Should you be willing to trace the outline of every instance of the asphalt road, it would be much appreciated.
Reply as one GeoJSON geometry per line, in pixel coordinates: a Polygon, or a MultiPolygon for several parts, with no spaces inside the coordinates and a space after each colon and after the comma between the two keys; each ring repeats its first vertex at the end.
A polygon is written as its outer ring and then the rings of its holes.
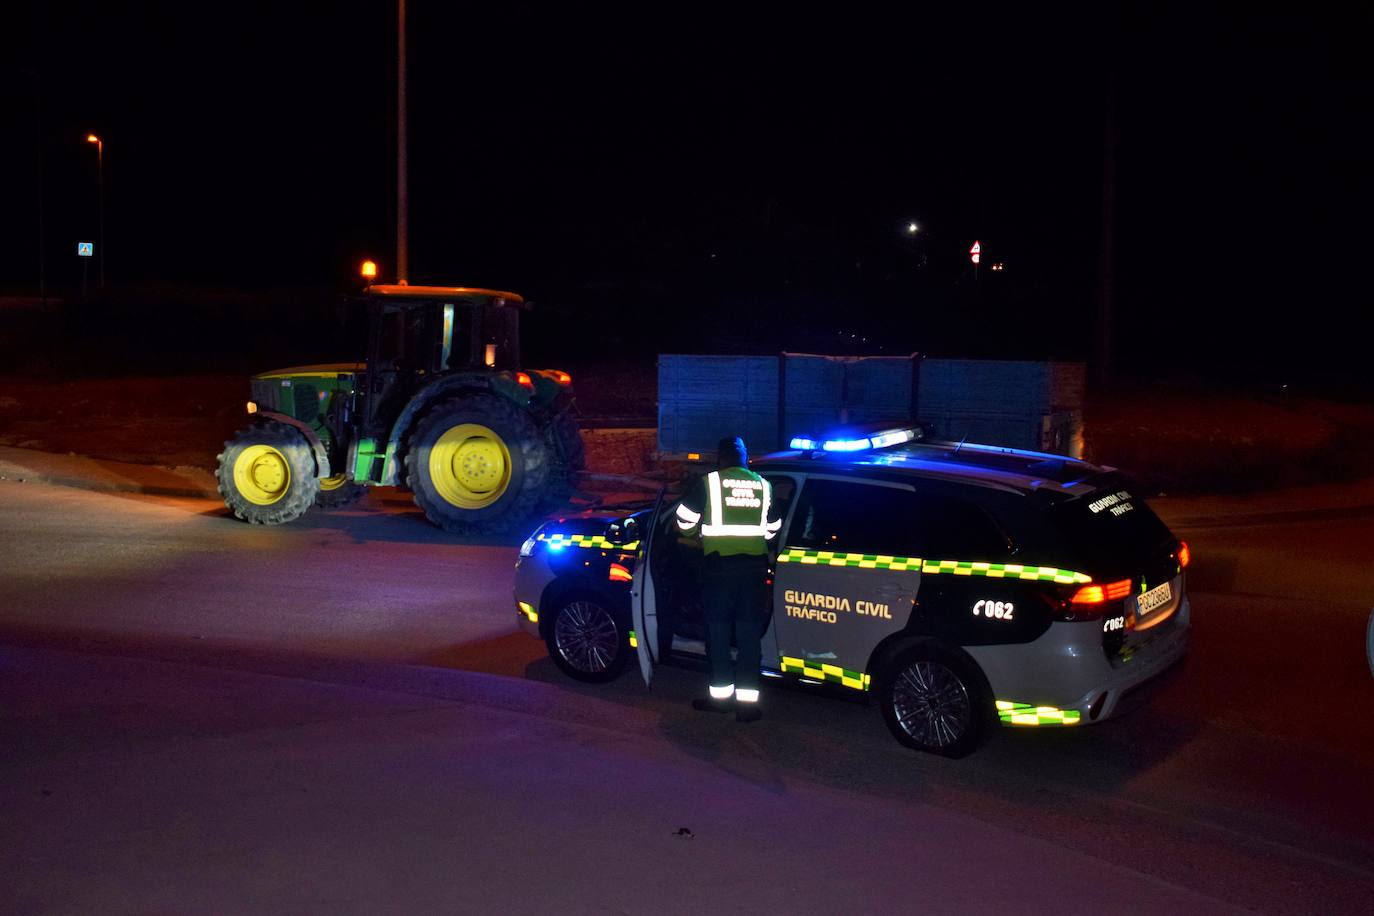
{"type": "Polygon", "coordinates": [[[74,887],[94,875],[129,892],[114,909],[185,911],[244,890],[231,876],[251,871],[253,893],[222,909],[293,911],[402,909],[461,908],[416,864],[399,890],[379,891],[349,833],[394,835],[405,817],[435,829],[436,809],[362,791],[379,767],[417,767],[402,782],[429,791],[449,760],[455,777],[481,786],[481,799],[463,798],[463,810],[483,812],[477,832],[506,850],[513,836],[529,839],[530,867],[483,870],[531,913],[557,889],[522,885],[556,837],[584,867],[572,882],[581,894],[602,868],[611,884],[646,874],[645,892],[546,908],[575,912],[687,909],[719,894],[710,860],[654,845],[679,820],[696,831],[698,851],[713,827],[752,858],[741,910],[864,911],[909,891],[909,906],[964,910],[1193,912],[1235,906],[1265,912],[1369,912],[1374,883],[1374,689],[1364,654],[1365,625],[1374,596],[1374,515],[1353,511],[1180,530],[1193,547],[1194,638],[1190,656],[1136,712],[1098,726],[1062,731],[1004,731],[975,757],[953,762],[908,753],[889,739],[874,708],[793,688],[766,691],[766,721],[746,728],[693,714],[685,703],[700,683],[693,671],[666,671],[650,694],[630,675],[600,689],[567,682],[515,626],[510,594],[514,544],[454,542],[395,499],[267,530],[236,523],[209,501],[108,495],[0,480],[0,796],[12,817],[0,818],[0,886],[19,889],[1,911],[82,911],[93,899],[74,887]],[[215,757],[252,759],[243,769],[212,774],[216,786],[286,764],[308,746],[337,746],[322,807],[305,809],[247,785],[215,793],[183,775],[215,757]],[[361,863],[334,878],[334,896],[283,897],[293,878],[260,865],[268,858],[361,863]],[[209,873],[167,837],[196,835],[240,805],[254,812],[216,842],[230,860],[209,873]],[[69,833],[36,830],[61,781],[82,797],[64,810],[69,833]],[[553,789],[584,798],[576,828],[530,799],[553,789]],[[245,747],[222,742],[290,726],[293,738],[245,747]],[[555,777],[529,771],[544,750],[562,760],[555,777]],[[475,768],[481,758],[509,767],[509,784],[475,768]],[[626,833],[661,831],[655,841],[623,846],[626,833]],[[751,825],[729,827],[729,814],[752,805],[751,825]],[[370,876],[367,888],[348,891],[348,874],[370,876]],[[141,855],[165,859],[154,881],[141,855]],[[621,799],[617,808],[588,809],[601,796],[621,799]]]}

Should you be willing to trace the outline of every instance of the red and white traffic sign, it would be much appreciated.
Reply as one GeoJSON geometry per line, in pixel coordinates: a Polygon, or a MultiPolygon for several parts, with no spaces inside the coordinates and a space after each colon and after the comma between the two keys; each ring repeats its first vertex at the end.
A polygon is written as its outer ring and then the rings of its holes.
{"type": "Polygon", "coordinates": [[[972,263],[975,265],[979,264],[981,255],[981,243],[976,239],[969,251],[972,263]]]}

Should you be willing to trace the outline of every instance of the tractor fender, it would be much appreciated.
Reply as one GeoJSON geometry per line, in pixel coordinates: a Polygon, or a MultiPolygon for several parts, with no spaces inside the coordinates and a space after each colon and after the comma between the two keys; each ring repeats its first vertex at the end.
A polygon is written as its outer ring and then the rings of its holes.
{"type": "Polygon", "coordinates": [[[458,394],[472,392],[491,392],[504,397],[492,382],[490,375],[482,373],[457,373],[436,378],[416,392],[401,411],[392,425],[388,439],[388,459],[385,464],[381,481],[382,486],[396,486],[400,484],[400,470],[404,464],[405,441],[408,433],[426,409],[438,400],[458,394]]]}
{"type": "Polygon", "coordinates": [[[327,450],[315,430],[300,420],[291,416],[276,412],[259,410],[256,414],[260,417],[273,420],[293,427],[300,431],[310,445],[315,459],[318,477],[325,478],[332,476],[331,465],[327,450]]]}

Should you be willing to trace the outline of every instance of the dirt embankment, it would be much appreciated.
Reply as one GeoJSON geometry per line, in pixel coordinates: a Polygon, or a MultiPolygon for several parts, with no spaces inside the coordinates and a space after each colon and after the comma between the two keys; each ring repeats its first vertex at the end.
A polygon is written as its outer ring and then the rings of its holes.
{"type": "Polygon", "coordinates": [[[1271,397],[1202,391],[1195,387],[1163,386],[1131,389],[1091,400],[1085,413],[1085,458],[1123,468],[1153,487],[1170,492],[1244,492],[1298,484],[1344,480],[1374,474],[1374,406],[1303,397],[1271,397]]]}
{"type": "MultiPolygon", "coordinates": [[[[1200,391],[1196,386],[1173,385],[1125,390],[1092,400],[1086,412],[1086,458],[1125,469],[1153,488],[1170,492],[1239,492],[1318,481],[1334,481],[1374,474],[1374,406],[1308,398],[1282,398],[1200,391]]],[[[246,421],[247,380],[237,375],[203,375],[154,378],[109,378],[54,381],[29,377],[0,377],[0,444],[147,464],[212,468],[224,441],[246,421]]],[[[570,366],[583,415],[613,422],[652,423],[656,398],[653,366],[570,366]]],[[[584,431],[591,471],[640,475],[652,469],[653,430],[593,429],[584,431]]]]}
{"type": "MultiPolygon", "coordinates": [[[[54,381],[20,377],[0,377],[0,445],[144,464],[214,469],[224,442],[246,423],[247,380],[238,376],[204,375],[156,378],[85,379],[54,381]]],[[[652,432],[622,429],[584,430],[590,469],[601,473],[640,474],[649,469],[655,440],[652,432]]],[[[584,372],[577,379],[597,392],[589,401],[600,417],[643,418],[645,397],[621,398],[613,393],[635,374],[617,370],[604,378],[584,372]]]]}

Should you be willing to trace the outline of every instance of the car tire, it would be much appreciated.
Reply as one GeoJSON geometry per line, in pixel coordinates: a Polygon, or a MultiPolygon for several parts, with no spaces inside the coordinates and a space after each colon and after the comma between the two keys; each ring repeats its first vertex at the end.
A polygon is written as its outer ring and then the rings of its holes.
{"type": "Polygon", "coordinates": [[[565,674],[577,680],[590,683],[603,683],[617,678],[628,663],[631,654],[628,619],[612,610],[603,599],[586,595],[573,595],[561,600],[549,616],[544,631],[546,644],[550,657],[565,674]]]}
{"type": "Polygon", "coordinates": [[[273,420],[260,420],[225,442],[225,450],[218,455],[217,479],[219,491],[226,505],[236,517],[252,524],[274,525],[291,521],[303,515],[315,502],[319,489],[314,456],[309,444],[296,428],[273,420]]]}
{"type": "Polygon", "coordinates": [[[880,699],[883,717],[894,737],[906,747],[951,758],[961,758],[979,747],[988,734],[994,706],[986,680],[976,665],[961,654],[927,641],[898,652],[881,676],[880,699]]]}

